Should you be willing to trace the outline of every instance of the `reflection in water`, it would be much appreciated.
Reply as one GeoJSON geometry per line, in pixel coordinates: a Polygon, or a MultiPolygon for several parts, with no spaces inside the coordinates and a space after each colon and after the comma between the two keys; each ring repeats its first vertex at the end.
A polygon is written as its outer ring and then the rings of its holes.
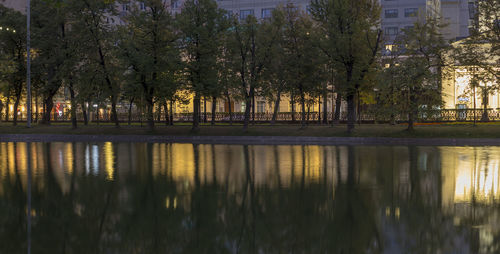
{"type": "Polygon", "coordinates": [[[32,253],[291,253],[496,253],[500,251],[500,198],[499,187],[500,147],[471,147],[275,146],[109,143],[23,143],[0,143],[0,243],[0,253],[25,253],[27,246],[27,187],[32,186],[32,253]],[[32,184],[28,185],[27,179],[29,164],[32,171],[32,184]],[[28,151],[31,159],[28,165],[28,151]]]}

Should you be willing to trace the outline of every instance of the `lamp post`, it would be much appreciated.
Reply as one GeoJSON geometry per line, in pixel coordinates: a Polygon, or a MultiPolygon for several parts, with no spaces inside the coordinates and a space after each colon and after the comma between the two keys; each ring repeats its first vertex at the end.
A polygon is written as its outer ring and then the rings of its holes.
{"type": "Polygon", "coordinates": [[[30,0],[27,0],[27,128],[31,128],[32,109],[31,108],[31,64],[30,33],[30,19],[31,15],[30,0]]]}

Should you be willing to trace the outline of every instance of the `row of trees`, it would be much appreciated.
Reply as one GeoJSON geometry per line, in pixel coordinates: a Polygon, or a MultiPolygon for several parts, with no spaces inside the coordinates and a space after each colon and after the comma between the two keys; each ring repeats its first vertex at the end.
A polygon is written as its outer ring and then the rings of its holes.
{"type": "MultiPolygon", "coordinates": [[[[341,99],[347,101],[348,131],[353,131],[360,100],[374,101],[381,108],[408,115],[411,129],[418,110],[423,106],[441,105],[439,72],[445,64],[444,55],[449,48],[439,33],[440,25],[432,20],[416,24],[414,28],[405,30],[396,41],[390,55],[381,54],[384,36],[379,28],[380,8],[377,0],[313,0],[307,13],[290,4],[274,10],[270,18],[259,20],[251,15],[243,19],[218,8],[214,0],[187,0],[181,12],[173,17],[169,7],[161,0],[130,1],[68,0],[32,0],[34,39],[33,81],[36,101],[42,97],[44,116],[41,122],[49,124],[55,94],[63,88],[69,91],[71,99],[71,116],[73,128],[77,127],[76,109],[82,108],[85,124],[89,104],[104,101],[111,105],[111,120],[118,126],[117,103],[127,101],[131,108],[132,104],[145,106],[149,128],[154,128],[153,110],[165,113],[165,119],[172,119],[173,102],[186,101],[188,93],[193,95],[193,128],[198,129],[202,103],[212,99],[213,115],[217,99],[225,99],[229,105],[235,100],[245,102],[244,129],[248,127],[252,111],[255,112],[255,96],[261,96],[274,103],[274,122],[283,96],[288,95],[291,105],[300,104],[302,128],[306,125],[306,105],[318,100],[323,102],[323,122],[327,121],[327,102],[329,95],[336,95],[335,119],[339,119],[341,99]],[[118,11],[117,3],[124,4],[122,11],[118,11]]],[[[2,93],[7,99],[7,104],[14,100],[15,113],[22,97],[25,77],[24,29],[25,21],[21,14],[2,8],[0,24],[14,28],[16,33],[0,32],[1,77],[2,93]]]]}

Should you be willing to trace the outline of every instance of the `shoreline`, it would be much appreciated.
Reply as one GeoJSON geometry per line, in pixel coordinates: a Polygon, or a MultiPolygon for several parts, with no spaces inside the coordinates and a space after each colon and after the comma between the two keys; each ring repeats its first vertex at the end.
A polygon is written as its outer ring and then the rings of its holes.
{"type": "Polygon", "coordinates": [[[74,134],[0,134],[0,142],[132,142],[155,143],[182,143],[205,144],[229,144],[252,145],[390,145],[444,146],[500,146],[500,138],[404,138],[382,137],[323,137],[301,136],[184,136],[162,135],[96,135],[74,134]]]}

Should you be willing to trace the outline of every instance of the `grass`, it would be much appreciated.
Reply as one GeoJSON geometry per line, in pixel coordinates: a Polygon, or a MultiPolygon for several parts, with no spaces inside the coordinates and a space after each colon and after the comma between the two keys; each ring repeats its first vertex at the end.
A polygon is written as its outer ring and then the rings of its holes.
{"type": "Polygon", "coordinates": [[[251,125],[247,132],[243,131],[241,123],[230,126],[226,124],[214,126],[206,125],[202,125],[197,132],[192,132],[190,124],[178,124],[174,126],[170,126],[158,125],[154,131],[150,131],[145,125],[135,124],[129,126],[123,123],[119,129],[108,123],[94,124],[84,127],[81,123],[77,129],[72,129],[70,123],[55,123],[50,126],[40,125],[35,125],[31,128],[26,128],[24,123],[13,127],[11,123],[0,123],[0,134],[71,134],[80,135],[84,134],[91,135],[162,135],[195,136],[321,136],[330,137],[335,136],[344,137],[348,136],[357,137],[394,137],[433,138],[500,138],[500,123],[496,122],[490,123],[478,123],[476,127],[469,123],[465,122],[461,123],[418,124],[413,132],[406,131],[406,125],[402,124],[392,126],[387,124],[368,124],[356,125],[355,133],[349,134],[346,131],[346,125],[327,126],[311,125],[304,129],[300,129],[300,125],[282,124],[272,126],[268,124],[263,124],[251,125]]]}

